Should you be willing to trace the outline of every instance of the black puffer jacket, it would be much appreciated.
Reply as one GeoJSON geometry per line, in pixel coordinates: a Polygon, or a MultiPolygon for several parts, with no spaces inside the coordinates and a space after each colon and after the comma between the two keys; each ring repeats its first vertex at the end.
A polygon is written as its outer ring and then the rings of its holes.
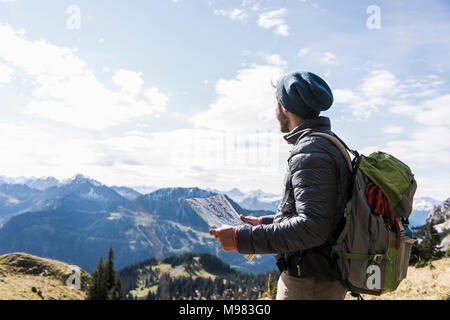
{"type": "Polygon", "coordinates": [[[315,136],[306,136],[296,143],[303,130],[307,129],[332,134],[329,117],[320,117],[312,119],[308,119],[284,137],[287,142],[294,145],[288,160],[288,168],[291,178],[285,181],[286,202],[280,204],[276,215],[263,217],[263,224],[259,226],[240,226],[235,230],[237,248],[240,253],[264,254],[273,253],[288,260],[292,257],[296,266],[300,264],[302,276],[310,276],[326,279],[338,278],[337,267],[334,262],[329,259],[330,254],[329,245],[336,237],[339,228],[338,223],[343,215],[345,206],[349,193],[350,173],[346,162],[341,152],[332,142],[323,137],[315,136]]]}

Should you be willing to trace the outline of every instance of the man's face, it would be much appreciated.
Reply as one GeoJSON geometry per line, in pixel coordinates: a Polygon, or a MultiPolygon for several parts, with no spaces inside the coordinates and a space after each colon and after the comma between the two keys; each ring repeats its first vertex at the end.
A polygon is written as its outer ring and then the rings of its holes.
{"type": "Polygon", "coordinates": [[[283,133],[288,133],[290,132],[289,127],[289,119],[283,110],[281,104],[276,99],[276,106],[277,104],[276,111],[276,115],[278,120],[280,124],[280,131],[283,133]]]}

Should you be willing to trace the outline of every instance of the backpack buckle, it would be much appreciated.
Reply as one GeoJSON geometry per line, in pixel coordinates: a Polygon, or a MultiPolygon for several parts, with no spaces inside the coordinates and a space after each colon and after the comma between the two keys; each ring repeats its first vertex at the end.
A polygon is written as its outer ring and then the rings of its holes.
{"type": "Polygon", "coordinates": [[[297,276],[300,277],[301,277],[301,272],[300,265],[297,265],[297,276]]]}
{"type": "Polygon", "coordinates": [[[373,258],[374,263],[375,262],[379,262],[380,263],[384,261],[384,257],[386,257],[382,254],[375,254],[373,258]]]}

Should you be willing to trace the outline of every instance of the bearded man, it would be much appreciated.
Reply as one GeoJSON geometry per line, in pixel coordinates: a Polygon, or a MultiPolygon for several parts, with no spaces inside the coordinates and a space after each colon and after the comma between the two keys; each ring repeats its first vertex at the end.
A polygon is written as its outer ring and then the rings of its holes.
{"type": "Polygon", "coordinates": [[[210,232],[226,252],[236,251],[243,254],[276,254],[277,265],[281,272],[277,289],[277,299],[344,299],[347,290],[340,280],[340,274],[335,257],[331,251],[331,247],[335,242],[342,227],[341,224],[345,206],[349,196],[350,173],[345,159],[339,149],[325,137],[308,135],[310,131],[327,133],[335,136],[331,129],[330,119],[319,114],[327,110],[333,105],[333,97],[331,89],[323,79],[310,72],[294,72],[282,76],[276,84],[276,116],[287,143],[294,145],[287,161],[288,166],[284,184],[284,196],[275,215],[263,217],[241,216],[246,225],[235,227],[212,228],[210,232]]]}

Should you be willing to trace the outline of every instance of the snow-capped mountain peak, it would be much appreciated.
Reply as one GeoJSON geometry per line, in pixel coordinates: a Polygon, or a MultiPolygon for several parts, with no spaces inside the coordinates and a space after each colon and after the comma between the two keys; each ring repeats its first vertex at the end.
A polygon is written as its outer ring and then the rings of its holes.
{"type": "Polygon", "coordinates": [[[107,199],[103,196],[102,195],[95,192],[94,190],[95,189],[91,187],[89,191],[89,192],[84,193],[80,194],[80,197],[84,199],[92,200],[97,201],[107,201],[107,199]]]}
{"type": "Polygon", "coordinates": [[[428,215],[427,220],[427,222],[431,222],[438,223],[450,220],[450,198],[448,198],[448,199],[433,207],[433,208],[428,215]]]}
{"type": "Polygon", "coordinates": [[[414,198],[413,204],[413,208],[414,210],[427,211],[432,210],[434,206],[439,205],[440,201],[434,199],[430,197],[417,197],[419,198],[414,198]]]}
{"type": "Polygon", "coordinates": [[[77,174],[71,178],[63,180],[63,184],[81,184],[87,182],[93,185],[94,186],[99,187],[103,185],[103,184],[96,180],[88,177],[82,174],[77,174]]]}

